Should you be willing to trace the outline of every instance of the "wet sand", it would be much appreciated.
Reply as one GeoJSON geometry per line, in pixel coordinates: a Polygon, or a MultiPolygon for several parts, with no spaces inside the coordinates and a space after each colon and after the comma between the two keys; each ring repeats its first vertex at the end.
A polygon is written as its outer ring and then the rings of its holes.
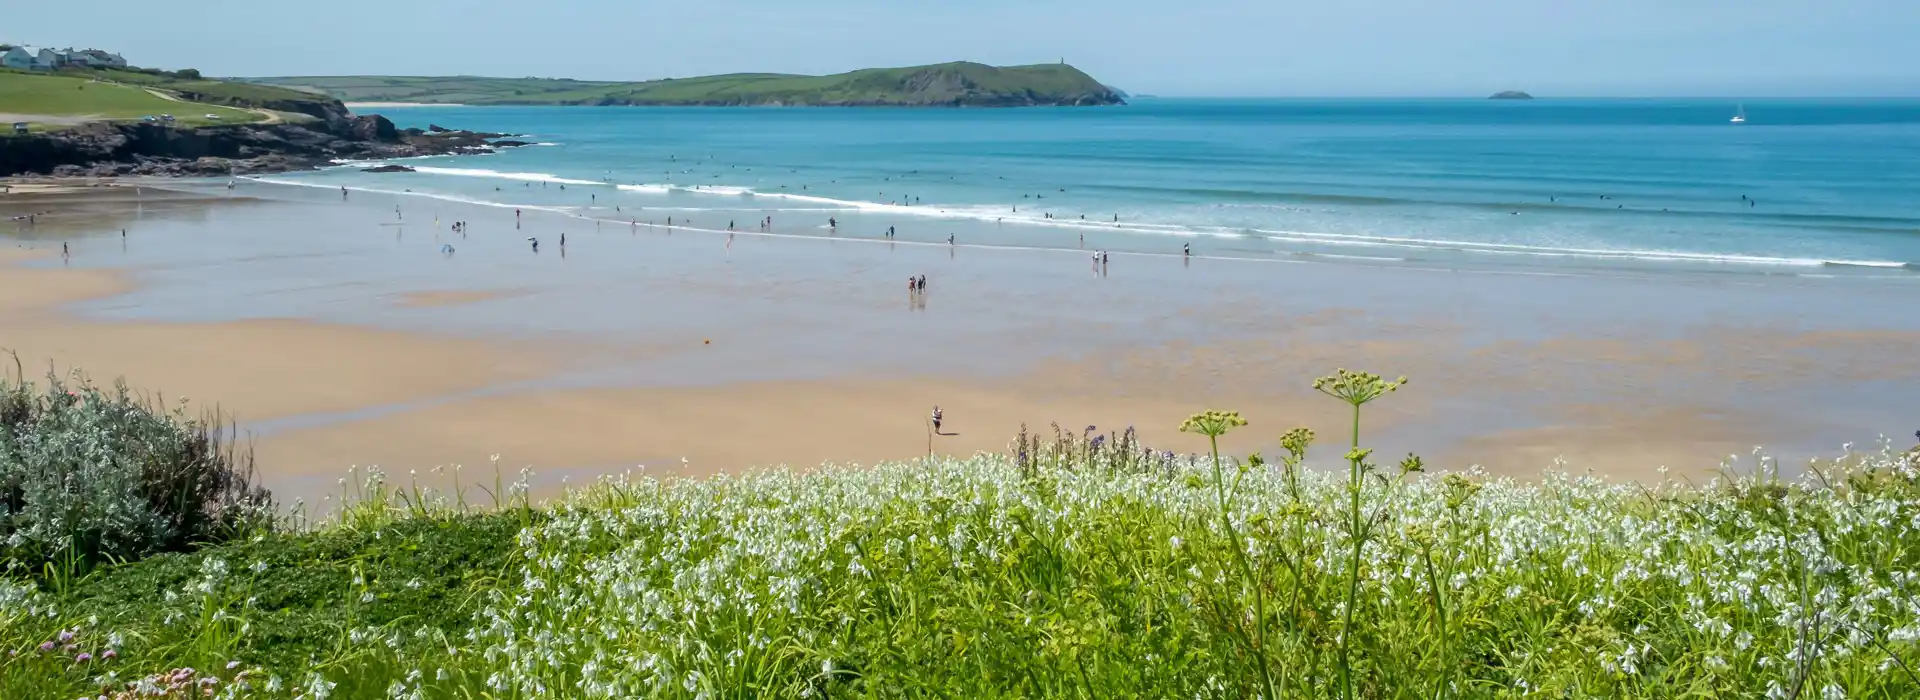
{"type": "Polygon", "coordinates": [[[1920,329],[1876,307],[1872,288],[1802,281],[1763,284],[1421,271],[1117,255],[1104,276],[1074,254],[769,237],[602,223],[532,211],[517,225],[508,209],[361,194],[344,203],[249,183],[239,195],[61,195],[60,210],[88,215],[0,235],[0,342],[33,366],[73,367],[232,411],[253,434],[268,484],[288,498],[326,493],[349,465],[379,465],[396,474],[448,464],[522,466],[577,482],[644,464],[654,472],[701,474],[770,464],[867,463],[928,453],[927,410],[942,405],[954,434],[931,439],[936,454],[1001,449],[1025,422],[1032,430],[1136,427],[1155,449],[1199,449],[1174,429],[1184,415],[1207,408],[1237,408],[1254,422],[1227,442],[1235,450],[1273,449],[1281,431],[1306,423],[1331,442],[1345,437],[1341,407],[1309,390],[1312,378],[1339,365],[1413,376],[1413,385],[1370,410],[1368,442],[1390,456],[1419,450],[1437,470],[1478,463],[1507,474],[1532,475],[1564,456],[1571,467],[1627,478],[1654,478],[1660,465],[1697,476],[1758,443],[1807,457],[1905,428],[1920,400],[1895,390],[1920,374],[1920,329]],[[914,298],[899,287],[909,274],[928,274],[930,293],[914,298]],[[465,237],[447,227],[468,220],[465,237]]]}

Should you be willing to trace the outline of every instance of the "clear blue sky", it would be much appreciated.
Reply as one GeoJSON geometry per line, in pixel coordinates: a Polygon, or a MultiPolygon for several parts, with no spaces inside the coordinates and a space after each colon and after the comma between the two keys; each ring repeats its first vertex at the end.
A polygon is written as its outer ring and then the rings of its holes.
{"type": "Polygon", "coordinates": [[[745,71],[817,73],[963,59],[999,64],[1069,61],[1104,81],[1132,92],[1176,96],[1475,96],[1510,87],[1545,95],[1920,95],[1920,0],[967,0],[515,0],[333,0],[311,3],[222,0],[18,0],[0,12],[0,42],[119,49],[138,65],[199,68],[210,75],[437,74],[643,79],[745,71]]]}

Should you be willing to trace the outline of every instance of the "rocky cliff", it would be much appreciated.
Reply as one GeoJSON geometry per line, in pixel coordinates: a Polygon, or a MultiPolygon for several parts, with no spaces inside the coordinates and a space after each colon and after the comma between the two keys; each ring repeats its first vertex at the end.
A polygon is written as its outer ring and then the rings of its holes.
{"type": "Polygon", "coordinates": [[[428,133],[417,129],[400,130],[380,115],[352,117],[342,114],[316,125],[264,124],[185,128],[156,123],[93,123],[61,131],[0,138],[0,176],[31,175],[106,177],[128,175],[209,176],[301,170],[325,166],[337,159],[378,159],[492,151],[503,134],[457,131],[428,133]]]}

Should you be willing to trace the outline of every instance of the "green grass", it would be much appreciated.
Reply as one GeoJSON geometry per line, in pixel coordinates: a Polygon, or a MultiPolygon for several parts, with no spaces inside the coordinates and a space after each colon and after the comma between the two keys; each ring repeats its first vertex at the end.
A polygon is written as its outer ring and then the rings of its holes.
{"type": "Polygon", "coordinates": [[[172,74],[134,70],[75,68],[61,71],[66,75],[162,89],[197,102],[244,108],[259,108],[298,113],[311,113],[333,102],[331,98],[311,92],[248,82],[207,79],[183,79],[172,74]]]}
{"type": "Polygon", "coordinates": [[[30,128],[36,131],[67,128],[72,120],[122,121],[137,120],[144,116],[175,115],[177,125],[190,126],[246,123],[260,120],[261,116],[248,111],[213,105],[175,102],[152,95],[140,87],[94,82],[82,77],[0,71],[0,111],[11,114],[44,115],[61,118],[47,121],[30,121],[30,128]],[[220,120],[205,119],[204,114],[220,115],[220,120]]]}
{"type": "Polygon", "coordinates": [[[508,506],[475,510],[459,488],[441,497],[414,486],[395,490],[375,472],[349,486],[345,508],[315,527],[104,569],[83,580],[16,576],[0,589],[0,649],[0,697],[68,699],[157,674],[188,665],[243,697],[573,698],[578,697],[785,697],[1898,698],[1920,694],[1920,590],[1920,469],[1890,449],[1829,464],[1793,480],[1753,467],[1708,483],[1617,484],[1551,471],[1532,483],[1468,472],[1428,475],[1417,457],[1382,466],[1362,447],[1361,410],[1403,384],[1342,372],[1315,386],[1355,411],[1328,470],[1308,469],[1313,434],[1287,431],[1280,457],[1217,455],[1212,439],[1229,431],[1279,429],[1226,412],[1201,413],[1181,427],[1196,455],[1147,449],[1128,432],[1021,435],[1004,454],[796,472],[777,470],[699,480],[608,479],[537,509],[524,501],[524,482],[485,489],[508,506]]]}
{"type": "Polygon", "coordinates": [[[665,105],[872,105],[1021,104],[1031,101],[1049,103],[1105,94],[1105,87],[1077,69],[1061,64],[1007,67],[959,62],[926,66],[869,69],[828,76],[812,76],[753,73],[625,83],[532,78],[428,77],[375,77],[371,76],[252,78],[253,82],[323,91],[342,100],[474,104],[604,104],[665,105]]]}

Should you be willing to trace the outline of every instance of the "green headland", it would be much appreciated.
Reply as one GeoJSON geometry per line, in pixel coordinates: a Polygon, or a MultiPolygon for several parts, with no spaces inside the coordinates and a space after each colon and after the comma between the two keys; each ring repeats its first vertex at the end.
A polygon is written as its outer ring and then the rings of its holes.
{"type": "Polygon", "coordinates": [[[1122,94],[1065,63],[1000,67],[965,61],[923,66],[867,69],[826,76],[748,73],[634,82],[602,82],[539,78],[334,76],[250,78],[253,83],[315,91],[349,102],[387,102],[489,105],[789,106],[1013,107],[1018,106],[1076,106],[1125,104],[1122,94]]]}

